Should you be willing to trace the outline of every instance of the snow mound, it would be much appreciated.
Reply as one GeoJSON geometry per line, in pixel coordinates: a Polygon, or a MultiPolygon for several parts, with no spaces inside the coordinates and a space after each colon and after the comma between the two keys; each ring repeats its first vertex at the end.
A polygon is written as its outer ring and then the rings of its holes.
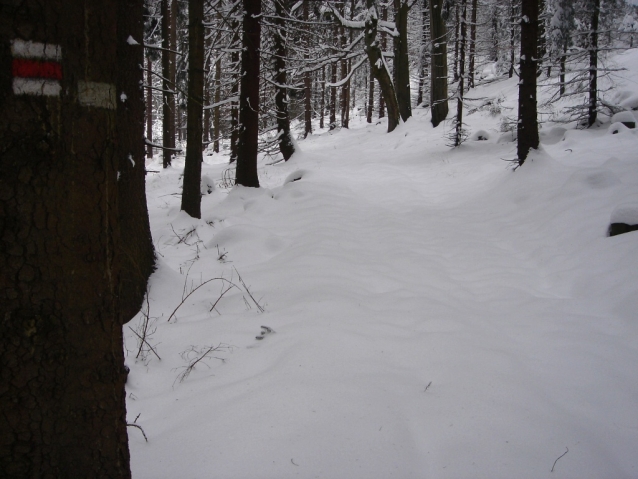
{"type": "Polygon", "coordinates": [[[632,203],[625,203],[618,206],[614,209],[611,215],[610,223],[624,223],[630,225],[634,225],[638,224],[638,202],[634,202],[632,203]]]}
{"type": "Polygon", "coordinates": [[[210,194],[214,191],[215,187],[215,184],[212,178],[211,178],[207,175],[202,175],[201,182],[201,194],[204,195],[210,194]]]}
{"type": "Polygon", "coordinates": [[[237,224],[226,228],[214,236],[206,245],[209,249],[219,248],[220,251],[227,253],[226,260],[235,263],[241,263],[254,264],[266,261],[279,253],[286,247],[287,243],[281,238],[273,234],[266,229],[248,224],[237,224]]]}
{"type": "Polygon", "coordinates": [[[490,137],[489,133],[484,130],[478,130],[471,135],[470,139],[473,141],[486,141],[490,139],[490,137]]]}
{"type": "Polygon", "coordinates": [[[629,132],[632,130],[620,122],[615,122],[617,123],[612,123],[608,129],[608,134],[612,134],[614,135],[623,132],[629,132]]]}

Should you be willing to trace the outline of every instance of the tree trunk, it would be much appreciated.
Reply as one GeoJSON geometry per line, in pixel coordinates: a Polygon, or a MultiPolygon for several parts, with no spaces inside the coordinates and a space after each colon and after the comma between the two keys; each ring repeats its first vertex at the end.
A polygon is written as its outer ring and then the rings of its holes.
{"type": "Polygon", "coordinates": [[[430,98],[432,121],[433,126],[436,127],[448,116],[448,78],[447,55],[447,32],[442,4],[442,0],[430,0],[430,30],[432,46],[431,69],[431,79],[430,98]]]}
{"type": "Polygon", "coordinates": [[[189,39],[188,58],[189,65],[188,82],[187,115],[187,142],[182,194],[181,209],[194,218],[201,218],[201,187],[202,141],[203,133],[202,128],[203,108],[204,72],[204,0],[189,0],[189,22],[188,35],[189,39]]]}
{"type": "Polygon", "coordinates": [[[145,190],[146,171],[143,139],[144,135],[144,90],[140,88],[143,77],[144,52],[141,46],[128,44],[129,35],[141,44],[144,33],[142,1],[138,0],[119,0],[118,5],[118,25],[117,46],[118,50],[117,83],[117,96],[118,100],[117,113],[119,177],[118,182],[118,201],[120,208],[118,219],[122,235],[126,240],[122,242],[117,257],[121,270],[121,278],[119,290],[121,312],[123,321],[127,322],[135,316],[140,309],[145,295],[148,279],[154,269],[155,257],[149,222],[145,190]]]}
{"type": "Polygon", "coordinates": [[[537,43],[538,37],[538,0],[523,0],[521,15],[521,37],[520,72],[518,112],[517,150],[519,165],[523,164],[528,155],[530,149],[538,149],[539,141],[537,118],[537,87],[536,83],[537,75],[537,60],[536,56],[538,49],[537,43]]]}
{"type": "Polygon", "coordinates": [[[460,11],[458,1],[455,4],[455,33],[454,52],[453,75],[453,82],[457,82],[459,77],[458,76],[458,69],[459,47],[459,42],[460,20],[460,11]]]}
{"type": "Polygon", "coordinates": [[[239,131],[237,153],[236,184],[248,187],[259,187],[257,167],[259,120],[259,102],[260,46],[261,26],[260,22],[261,10],[261,0],[243,0],[244,12],[242,30],[242,41],[240,87],[239,116],[239,131]]]}
{"type": "Polygon", "coordinates": [[[174,54],[169,51],[174,48],[172,29],[173,22],[171,17],[176,13],[169,4],[170,0],[162,0],[161,6],[162,22],[161,28],[162,32],[162,90],[163,100],[162,113],[163,117],[162,121],[163,141],[162,139],[163,153],[163,167],[166,168],[171,165],[175,146],[175,96],[173,92],[175,91],[175,81],[174,54]]]}
{"type": "Polygon", "coordinates": [[[275,72],[275,101],[277,124],[279,149],[283,156],[285,161],[289,160],[293,154],[295,150],[290,131],[290,121],[288,109],[286,59],[286,36],[287,38],[286,26],[283,19],[285,14],[284,9],[283,0],[274,0],[275,10],[275,17],[273,21],[275,28],[273,33],[274,61],[273,67],[275,72]]]}
{"type": "Polygon", "coordinates": [[[597,74],[598,52],[598,29],[600,9],[600,0],[591,0],[591,4],[593,8],[591,20],[591,28],[589,50],[590,63],[589,68],[589,94],[588,117],[588,126],[591,127],[596,122],[597,116],[597,74]]]}
{"type": "MultiPolygon", "coordinates": [[[[121,164],[118,147],[122,131],[120,119],[130,117],[137,145],[131,154],[138,170],[143,170],[143,145],[144,111],[141,69],[135,68],[120,76],[119,69],[128,68],[129,60],[123,59],[119,48],[130,34],[140,43],[139,29],[126,22],[118,27],[124,5],[117,1],[51,0],[44,2],[2,2],[0,9],[0,56],[2,65],[13,65],[0,71],[0,275],[0,432],[0,475],[4,478],[130,478],[124,387],[125,378],[119,293],[121,276],[119,256],[122,243],[118,221],[118,169],[121,164]],[[36,63],[49,62],[48,78],[22,78],[15,65],[36,63]],[[123,92],[136,102],[119,117],[123,92]],[[135,75],[136,91],[118,91],[117,85],[126,85],[135,75]],[[29,41],[31,45],[16,37],[17,25],[29,41]]],[[[130,56],[142,65],[142,51],[128,44],[130,56]]],[[[141,12],[141,1],[125,3],[135,12],[141,12]]]]}
{"type": "Polygon", "coordinates": [[[566,62],[566,56],[565,54],[567,50],[567,44],[565,43],[563,47],[563,55],[560,59],[560,66],[559,83],[560,81],[559,90],[559,95],[562,97],[565,93],[565,84],[566,62]]]}
{"type": "Polygon", "coordinates": [[[320,129],[324,128],[325,105],[325,89],[326,77],[325,66],[322,66],[321,96],[320,103],[320,129]]]}
{"type": "Polygon", "coordinates": [[[468,84],[468,88],[475,88],[475,65],[476,43],[477,17],[477,0],[472,0],[472,6],[470,34],[470,46],[469,61],[468,84]]]}
{"type": "MultiPolygon", "coordinates": [[[[312,107],[311,103],[312,87],[312,82],[310,72],[306,71],[304,74],[304,139],[308,135],[312,133],[312,107]]],[[[303,17],[304,21],[308,21],[309,13],[309,0],[303,0],[303,17]]],[[[309,58],[308,53],[304,54],[304,58],[307,62],[309,58]]]]}
{"type": "MultiPolygon", "coordinates": [[[[379,118],[385,117],[385,100],[382,93],[379,96],[379,118]]],[[[386,32],[381,32],[381,48],[382,52],[385,52],[387,47],[387,36],[386,32]]],[[[383,21],[387,21],[387,7],[384,3],[381,9],[381,18],[383,21]]]]}
{"type": "MultiPolygon", "coordinates": [[[[330,101],[329,124],[329,130],[332,130],[336,128],[336,87],[330,86],[330,101]]],[[[337,82],[337,67],[336,63],[331,63],[331,83],[333,84],[337,82]]]]}
{"type": "MultiPolygon", "coordinates": [[[[537,69],[537,76],[541,75],[543,68],[543,64],[547,52],[546,41],[547,34],[545,28],[545,22],[543,18],[543,14],[545,13],[545,0],[538,0],[539,4],[539,19],[537,33],[538,34],[537,45],[538,50],[536,55],[538,60],[537,69]]],[[[548,72],[547,76],[549,77],[550,71],[548,68],[548,72]]]]}
{"type": "Polygon", "coordinates": [[[394,85],[396,92],[397,100],[401,117],[404,122],[411,116],[411,103],[410,80],[408,47],[408,18],[409,8],[408,3],[404,0],[394,0],[396,26],[399,33],[399,37],[395,37],[394,50],[394,85]]]}
{"type": "MultiPolygon", "coordinates": [[[[229,163],[234,163],[237,159],[237,148],[239,133],[239,102],[234,100],[231,104],[230,135],[230,154],[229,163]]],[[[235,69],[231,92],[231,96],[235,98],[239,97],[239,88],[241,67],[239,64],[240,59],[238,50],[234,49],[231,54],[231,63],[235,69]]],[[[238,22],[233,16],[230,21],[231,29],[236,32],[238,29],[238,22]]],[[[234,46],[238,46],[239,40],[238,34],[235,34],[231,43],[234,46]]]]}
{"type": "Polygon", "coordinates": [[[460,5],[457,4],[460,10],[460,28],[459,49],[459,80],[457,90],[457,113],[455,123],[455,127],[454,146],[457,147],[464,141],[463,120],[463,101],[464,93],[465,71],[465,52],[467,40],[467,9],[466,0],[460,0],[460,5]]]}
{"type": "MultiPolygon", "coordinates": [[[[388,114],[388,132],[392,132],[399,123],[400,116],[398,104],[395,91],[390,74],[382,56],[382,51],[376,40],[377,34],[378,14],[373,15],[368,15],[365,27],[365,51],[368,56],[371,72],[380,85],[381,93],[387,106],[388,114]]],[[[375,0],[367,0],[367,7],[376,9],[375,0]]]]}
{"type": "MultiPolygon", "coordinates": [[[[146,106],[146,137],[149,142],[153,142],[153,101],[152,88],[151,88],[153,79],[152,76],[152,62],[150,58],[147,58],[147,79],[146,81],[149,86],[147,89],[146,106]]],[[[153,157],[153,148],[150,144],[147,147],[147,158],[152,159],[153,157]]]]}
{"type": "Polygon", "coordinates": [[[372,123],[373,112],[374,106],[374,77],[370,70],[369,79],[369,89],[368,98],[367,119],[367,123],[372,123]]]}
{"type": "Polygon", "coordinates": [[[221,74],[222,76],[221,60],[219,57],[215,63],[215,90],[214,101],[217,106],[213,110],[213,151],[218,154],[220,150],[221,126],[221,107],[219,104],[221,100],[221,74]]]}

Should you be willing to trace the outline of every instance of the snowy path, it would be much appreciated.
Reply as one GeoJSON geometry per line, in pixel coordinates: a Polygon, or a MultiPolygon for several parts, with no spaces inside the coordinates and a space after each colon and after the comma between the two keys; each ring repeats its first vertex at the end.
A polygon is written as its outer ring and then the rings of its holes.
{"type": "MultiPolygon", "coordinates": [[[[262,168],[262,190],[216,191],[204,198],[202,222],[178,213],[179,197],[163,196],[176,190],[178,167],[149,180],[152,226],[162,265],[151,282],[151,316],[161,316],[155,337],[163,361],[136,362],[130,357],[128,417],[140,415],[150,443],[130,432],[134,478],[441,478],[638,477],[638,361],[636,309],[638,246],[633,235],[604,238],[610,209],[638,187],[633,133],[621,138],[625,146],[614,152],[611,137],[598,135],[596,156],[584,139],[569,147],[585,158],[588,169],[557,159],[566,148],[549,144],[526,168],[513,173],[500,158],[511,156],[512,144],[474,142],[452,151],[419,116],[390,136],[379,125],[314,137],[300,144],[302,151],[290,163],[262,168]],[[246,309],[239,291],[222,298],[216,314],[208,312],[220,285],[193,296],[170,325],[165,320],[181,298],[185,270],[196,256],[189,278],[197,282],[238,270],[267,309],[262,314],[246,309]],[[174,382],[184,362],[178,355],[192,345],[214,344],[234,346],[195,370],[184,383],[174,382]],[[171,230],[186,232],[195,225],[200,243],[179,244],[171,230]],[[261,324],[277,331],[257,342],[261,324]],[[218,261],[218,245],[226,261],[218,261]]],[[[223,165],[210,164],[206,172],[219,179],[223,165]]],[[[135,350],[133,334],[127,334],[127,349],[135,350]]]]}

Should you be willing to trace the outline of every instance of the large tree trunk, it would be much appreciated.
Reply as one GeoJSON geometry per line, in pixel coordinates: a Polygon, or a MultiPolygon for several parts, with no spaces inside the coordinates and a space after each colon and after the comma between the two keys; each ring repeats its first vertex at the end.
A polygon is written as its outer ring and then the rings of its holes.
{"type": "Polygon", "coordinates": [[[458,70],[459,46],[460,28],[460,11],[458,2],[455,2],[455,20],[454,51],[453,74],[453,82],[457,82],[459,77],[458,70]]]}
{"type": "MultiPolygon", "coordinates": [[[[234,163],[237,159],[237,148],[239,133],[239,102],[234,100],[231,104],[230,133],[230,154],[229,163],[234,163]]],[[[231,54],[231,63],[237,72],[241,72],[240,60],[238,51],[234,50],[231,54]]],[[[231,92],[231,96],[237,98],[239,95],[239,87],[240,79],[238,74],[236,74],[232,84],[231,92]]],[[[235,31],[237,28],[237,20],[231,20],[231,28],[235,31]]],[[[231,43],[234,45],[240,40],[236,35],[231,43]]]]}
{"type": "Polygon", "coordinates": [[[433,126],[436,127],[448,116],[448,78],[447,55],[447,33],[443,9],[442,6],[443,0],[430,0],[430,30],[432,46],[431,67],[431,81],[430,98],[432,121],[433,126]]]}
{"type": "Polygon", "coordinates": [[[140,310],[146,291],[148,278],[154,269],[155,258],[149,222],[145,190],[145,160],[143,139],[144,135],[144,113],[145,107],[144,90],[139,87],[144,76],[141,67],[144,61],[143,48],[138,45],[132,45],[127,41],[131,37],[141,44],[144,32],[142,2],[137,0],[118,0],[118,25],[117,46],[118,50],[117,83],[117,96],[119,100],[117,110],[119,178],[118,183],[118,202],[120,207],[118,218],[123,238],[117,257],[122,272],[119,293],[123,321],[127,322],[140,310]]]}
{"type": "Polygon", "coordinates": [[[521,38],[520,71],[518,110],[517,150],[519,165],[523,164],[528,155],[530,149],[538,149],[539,139],[537,116],[537,83],[536,85],[538,59],[536,59],[538,34],[538,0],[523,0],[521,15],[521,38]]]}
{"type": "Polygon", "coordinates": [[[275,73],[275,101],[277,124],[277,132],[279,148],[283,156],[285,161],[289,160],[293,154],[295,150],[290,131],[290,120],[288,110],[286,60],[286,37],[287,39],[286,27],[283,19],[285,14],[283,3],[284,0],[274,0],[276,18],[272,21],[276,27],[273,32],[274,62],[273,66],[275,73]]]}
{"type": "MultiPolygon", "coordinates": [[[[312,133],[312,107],[311,103],[312,83],[310,72],[306,71],[304,74],[304,139],[308,135],[312,133]]],[[[309,13],[309,0],[303,0],[303,17],[304,21],[308,21],[309,13]]],[[[303,57],[307,62],[310,56],[306,53],[303,57]]],[[[309,40],[307,48],[309,48],[310,41],[309,40]]],[[[309,33],[308,36],[310,38],[309,33]]]]}
{"type": "Polygon", "coordinates": [[[173,39],[174,37],[172,30],[174,26],[174,22],[172,18],[176,13],[170,0],[162,0],[161,6],[162,22],[161,26],[162,36],[162,74],[163,78],[162,85],[163,92],[162,121],[163,140],[162,144],[163,148],[163,167],[166,168],[171,165],[175,147],[175,93],[176,89],[175,80],[175,54],[169,51],[175,48],[173,39]]]}
{"type": "MultiPolygon", "coordinates": [[[[147,57],[147,78],[146,82],[148,86],[147,90],[146,105],[146,138],[151,144],[153,140],[153,103],[152,84],[153,80],[152,63],[151,59],[147,57]]],[[[149,144],[147,147],[147,158],[152,159],[153,155],[153,147],[149,144]]]]}
{"type": "MultiPolygon", "coordinates": [[[[119,78],[118,70],[123,67],[119,40],[138,34],[127,21],[120,29],[116,23],[124,6],[115,1],[51,0],[44,2],[2,2],[0,9],[0,64],[13,67],[0,69],[0,273],[0,475],[4,478],[130,478],[125,405],[125,376],[119,296],[121,274],[118,259],[122,242],[118,220],[118,183],[120,127],[118,111],[125,93],[136,102],[124,115],[135,115],[133,127],[138,145],[132,153],[137,168],[143,170],[143,104],[139,84],[143,74],[138,67],[119,78]],[[118,91],[117,85],[127,85],[129,73],[137,79],[135,92],[118,91]],[[30,70],[41,78],[20,78],[30,70]],[[32,67],[50,61],[48,70],[32,67]],[[16,37],[19,24],[22,40],[16,37]]],[[[129,44],[128,52],[142,64],[142,53],[129,44]]],[[[140,1],[126,2],[133,12],[141,12],[140,1]]]]}
{"type": "Polygon", "coordinates": [[[220,150],[221,126],[221,107],[219,104],[221,100],[221,77],[222,73],[221,62],[221,56],[215,61],[215,88],[214,101],[216,105],[213,111],[213,151],[218,154],[220,150]]]}
{"type": "MultiPolygon", "coordinates": [[[[386,109],[385,104],[385,100],[383,94],[379,94],[379,112],[378,114],[379,118],[385,117],[385,111],[386,109]]],[[[385,53],[387,46],[387,34],[384,30],[381,33],[381,51],[385,53]]],[[[388,16],[388,12],[386,4],[384,3],[381,8],[381,20],[387,21],[388,16]]],[[[374,79],[375,78],[373,74],[374,79]]]]}
{"type": "Polygon", "coordinates": [[[261,0],[243,0],[244,12],[242,30],[242,41],[239,113],[239,131],[237,153],[236,184],[249,187],[259,187],[257,167],[259,120],[259,104],[260,46],[261,26],[260,22],[261,8],[261,0]]]}
{"type": "Polygon", "coordinates": [[[406,121],[411,115],[411,101],[408,44],[408,18],[409,8],[408,3],[404,0],[394,0],[395,16],[395,21],[399,36],[395,37],[394,50],[394,83],[400,114],[403,121],[406,121]]]}
{"type": "Polygon", "coordinates": [[[589,66],[589,94],[588,117],[588,126],[591,127],[596,122],[597,116],[597,74],[598,52],[598,29],[600,9],[600,0],[591,0],[592,11],[589,48],[590,65],[589,66]]]}
{"type": "Polygon", "coordinates": [[[477,0],[472,0],[472,4],[470,36],[469,68],[468,75],[468,88],[475,88],[475,66],[476,44],[477,16],[477,0]]]}
{"type": "Polygon", "coordinates": [[[382,56],[382,51],[377,42],[377,26],[378,22],[377,18],[375,0],[367,0],[367,8],[375,10],[375,15],[368,15],[365,27],[365,50],[369,60],[371,72],[380,85],[382,95],[387,106],[388,114],[388,132],[392,132],[399,123],[400,116],[398,104],[395,91],[390,74],[382,56]]]}
{"type": "Polygon", "coordinates": [[[325,105],[325,89],[326,77],[325,66],[322,66],[322,74],[321,87],[320,110],[320,129],[324,128],[325,105]]]}
{"type": "Polygon", "coordinates": [[[459,54],[459,79],[457,93],[457,113],[455,123],[455,127],[454,146],[456,147],[460,145],[464,139],[463,122],[463,102],[464,94],[465,72],[465,54],[467,39],[467,9],[466,0],[460,0],[460,5],[458,5],[460,12],[459,23],[460,21],[459,54]]]}
{"type": "Polygon", "coordinates": [[[181,209],[194,218],[201,218],[201,174],[203,135],[202,127],[203,111],[204,65],[204,0],[189,0],[189,44],[188,57],[189,65],[187,111],[187,142],[182,194],[181,209]]]}
{"type": "MultiPolygon", "coordinates": [[[[336,87],[331,86],[330,89],[329,122],[329,130],[332,130],[336,128],[336,87]]],[[[331,63],[331,83],[333,84],[337,82],[337,67],[336,63],[331,63]]]]}

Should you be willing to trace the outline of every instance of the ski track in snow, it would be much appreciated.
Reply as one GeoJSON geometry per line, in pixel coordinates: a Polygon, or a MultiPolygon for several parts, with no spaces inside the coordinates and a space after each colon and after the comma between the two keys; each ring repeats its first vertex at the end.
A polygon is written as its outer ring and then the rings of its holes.
{"type": "MultiPolygon", "coordinates": [[[[217,189],[202,198],[202,221],[179,212],[179,164],[147,179],[150,216],[159,263],[150,283],[150,317],[157,318],[151,338],[163,360],[139,361],[134,334],[125,326],[128,375],[128,417],[146,429],[148,444],[136,430],[129,430],[134,478],[441,478],[638,477],[638,294],[638,232],[607,238],[606,229],[616,206],[638,201],[638,135],[630,130],[611,135],[606,124],[593,131],[574,130],[565,124],[542,128],[542,147],[516,172],[503,160],[515,157],[515,143],[499,140],[498,119],[482,111],[466,117],[472,132],[483,128],[491,138],[449,149],[443,136],[448,126],[432,130],[427,111],[415,108],[414,117],[388,135],[384,126],[354,121],[352,130],[317,134],[303,141],[291,162],[270,166],[260,161],[261,189],[217,189]],[[259,314],[246,293],[233,289],[209,312],[223,285],[213,281],[193,294],[170,323],[166,321],[185,291],[219,275],[238,283],[237,270],[265,311],[259,314]],[[229,345],[200,363],[183,383],[174,381],[186,363],[180,356],[190,345],[229,345]],[[257,341],[261,324],[276,331],[257,341]]],[[[517,104],[514,80],[479,87],[476,97],[503,96],[505,106],[517,104]]],[[[204,175],[221,179],[226,156],[207,157],[204,175]]],[[[638,68],[638,51],[620,55],[628,79],[638,68]]],[[[137,327],[140,315],[126,326],[137,327]]]]}

